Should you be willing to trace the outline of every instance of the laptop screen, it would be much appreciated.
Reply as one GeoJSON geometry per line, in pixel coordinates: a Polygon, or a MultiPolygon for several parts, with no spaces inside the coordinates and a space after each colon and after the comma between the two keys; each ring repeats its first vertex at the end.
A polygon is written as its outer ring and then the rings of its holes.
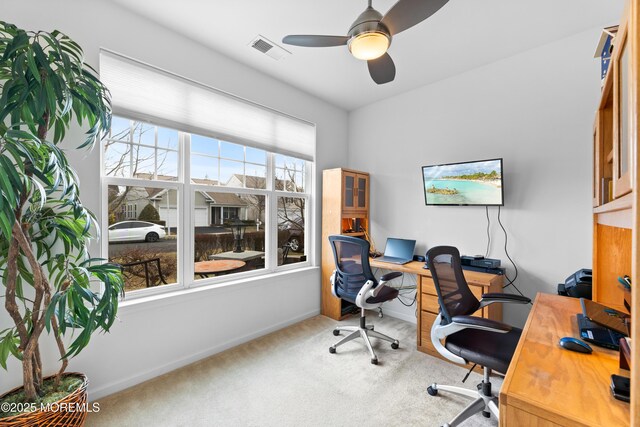
{"type": "Polygon", "coordinates": [[[583,309],[583,313],[587,318],[596,323],[626,336],[628,337],[629,333],[625,319],[629,317],[629,316],[614,309],[605,306],[587,299],[582,298],[580,299],[583,309]]]}
{"type": "Polygon", "coordinates": [[[416,241],[414,240],[403,239],[393,238],[388,238],[386,243],[384,255],[386,257],[391,257],[403,259],[412,259],[413,257],[415,246],[416,241]]]}

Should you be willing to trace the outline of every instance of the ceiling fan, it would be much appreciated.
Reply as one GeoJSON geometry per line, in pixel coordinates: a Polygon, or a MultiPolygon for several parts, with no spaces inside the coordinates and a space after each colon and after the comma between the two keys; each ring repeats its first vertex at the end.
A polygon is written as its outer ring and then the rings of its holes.
{"type": "Polygon", "coordinates": [[[283,38],[283,43],[291,45],[306,47],[330,47],[347,45],[352,55],[358,59],[366,60],[371,77],[378,84],[384,84],[394,80],[396,71],[394,63],[387,51],[391,43],[393,36],[419,23],[428,18],[446,4],[449,0],[398,0],[384,16],[372,7],[372,0],[368,0],[368,6],[351,25],[346,36],[308,35],[288,35],[283,38]]]}

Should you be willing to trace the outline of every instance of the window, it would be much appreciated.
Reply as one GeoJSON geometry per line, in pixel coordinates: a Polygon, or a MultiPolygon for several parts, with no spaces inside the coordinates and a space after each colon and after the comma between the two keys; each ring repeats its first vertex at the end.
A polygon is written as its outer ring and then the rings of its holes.
{"type": "Polygon", "coordinates": [[[123,204],[122,207],[121,219],[129,220],[132,219],[137,219],[137,205],[133,204],[123,204]]]}
{"type": "Polygon", "coordinates": [[[147,123],[114,116],[110,136],[103,141],[103,183],[106,195],[104,200],[109,227],[105,247],[109,260],[123,266],[126,281],[125,292],[147,293],[199,284],[220,282],[232,277],[248,276],[307,264],[308,235],[307,230],[310,189],[307,184],[311,169],[311,162],[207,136],[181,132],[147,123]]]}
{"type": "Polygon", "coordinates": [[[217,185],[246,188],[266,189],[266,169],[267,151],[247,147],[197,135],[191,135],[191,177],[194,182],[209,185],[217,185]]]}
{"type": "Polygon", "coordinates": [[[140,122],[117,117],[113,117],[110,135],[104,142],[104,175],[111,177],[135,178],[151,180],[161,180],[176,181],[178,174],[178,132],[140,122]]]}
{"type": "Polygon", "coordinates": [[[175,215],[178,192],[175,188],[152,187],[144,181],[145,186],[119,185],[107,185],[107,205],[109,226],[106,239],[109,261],[121,265],[125,280],[125,292],[129,292],[160,287],[177,283],[178,273],[178,241],[176,231],[177,219],[175,215]],[[118,212],[140,212],[140,217],[130,218],[119,216],[118,212]],[[173,207],[173,219],[166,212],[173,207]],[[131,221],[145,218],[145,221],[131,221]],[[147,217],[141,218],[146,211],[147,217]],[[157,220],[151,219],[156,216],[160,218],[157,220]]]}
{"type": "Polygon", "coordinates": [[[281,155],[275,155],[275,165],[276,189],[280,190],[296,192],[304,192],[305,188],[305,161],[303,160],[281,155]]]}
{"type": "Polygon", "coordinates": [[[279,256],[278,261],[279,265],[297,263],[306,261],[305,226],[306,198],[297,197],[278,197],[277,208],[278,243],[279,247],[279,256]]]}

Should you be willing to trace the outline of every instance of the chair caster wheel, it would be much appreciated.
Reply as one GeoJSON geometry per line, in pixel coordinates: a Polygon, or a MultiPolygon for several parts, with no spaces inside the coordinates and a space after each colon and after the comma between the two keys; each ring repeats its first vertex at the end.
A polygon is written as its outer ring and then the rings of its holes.
{"type": "Polygon", "coordinates": [[[490,418],[490,412],[486,411],[482,411],[482,416],[486,418],[490,418]]]}
{"type": "Polygon", "coordinates": [[[333,335],[336,336],[340,335],[340,331],[338,329],[334,329],[333,331],[333,335]]]}
{"type": "Polygon", "coordinates": [[[330,353],[332,354],[336,353],[336,348],[334,347],[330,347],[329,350],[330,353]]]}
{"type": "Polygon", "coordinates": [[[432,396],[437,396],[438,392],[438,390],[432,386],[429,386],[427,389],[428,394],[432,396]]]}
{"type": "Polygon", "coordinates": [[[377,358],[373,358],[372,360],[371,358],[371,364],[376,365],[378,365],[378,360],[377,358]]]}
{"type": "Polygon", "coordinates": [[[399,342],[394,342],[392,343],[391,344],[391,348],[394,349],[398,349],[399,347],[399,342]]]}

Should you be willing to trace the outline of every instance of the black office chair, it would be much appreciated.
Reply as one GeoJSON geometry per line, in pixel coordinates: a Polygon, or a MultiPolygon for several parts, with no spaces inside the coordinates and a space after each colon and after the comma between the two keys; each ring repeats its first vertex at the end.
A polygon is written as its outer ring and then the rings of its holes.
{"type": "Polygon", "coordinates": [[[471,363],[481,365],[483,369],[484,378],[477,391],[455,386],[432,384],[427,391],[432,396],[436,396],[439,390],[451,392],[476,399],[445,426],[453,427],[480,411],[487,419],[492,412],[499,420],[498,400],[497,395],[492,393],[490,378],[492,369],[505,375],[520,337],[522,330],[503,323],[471,315],[479,309],[493,303],[529,303],[531,299],[518,295],[495,293],[484,294],[479,302],[469,288],[462,271],[459,252],[455,247],[439,246],[431,249],[427,252],[428,264],[438,296],[440,311],[432,326],[431,335],[432,342],[437,351],[447,359],[456,363],[465,364],[471,363]]]}
{"type": "Polygon", "coordinates": [[[361,337],[364,341],[370,353],[372,364],[377,364],[378,360],[368,337],[374,337],[390,342],[393,349],[399,348],[399,341],[375,331],[373,325],[366,325],[365,310],[379,308],[384,302],[397,298],[398,290],[384,285],[388,281],[403,275],[399,272],[393,272],[383,275],[378,282],[372,272],[369,262],[369,252],[370,246],[367,240],[354,237],[337,235],[328,237],[333,251],[336,268],[331,276],[332,292],[334,296],[350,302],[361,308],[360,326],[337,326],[332,333],[337,336],[342,331],[351,333],[329,348],[330,353],[335,353],[337,347],[356,338],[361,337]]]}

